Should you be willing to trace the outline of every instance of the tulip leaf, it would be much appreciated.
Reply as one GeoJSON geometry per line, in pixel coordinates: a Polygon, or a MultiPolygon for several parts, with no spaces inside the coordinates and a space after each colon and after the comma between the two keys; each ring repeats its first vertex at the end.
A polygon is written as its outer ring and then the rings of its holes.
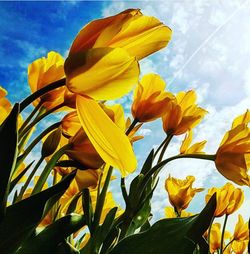
{"type": "MultiPolygon", "coordinates": [[[[21,248],[17,252],[17,254],[32,254],[37,253],[35,254],[55,253],[59,246],[60,250],[64,245],[65,249],[63,250],[70,249],[70,245],[64,243],[64,239],[70,235],[78,230],[86,224],[85,219],[83,215],[74,214],[70,214],[56,221],[50,225],[45,228],[45,229],[35,236],[29,238],[21,248]]],[[[64,252],[67,253],[72,253],[70,252],[64,252]]],[[[59,253],[64,253],[63,251],[59,253]]],[[[76,252],[71,252],[74,253],[76,252]]]]}
{"type": "Polygon", "coordinates": [[[193,253],[195,249],[196,245],[202,238],[202,236],[209,226],[216,208],[216,196],[214,195],[200,214],[195,216],[184,218],[164,219],[157,222],[148,230],[141,233],[129,236],[124,239],[119,243],[115,247],[109,254],[142,254],[140,253],[149,254],[173,254],[171,253],[180,254],[193,253]]]}
{"type": "Polygon", "coordinates": [[[152,164],[154,159],[154,149],[152,149],[144,163],[144,165],[143,165],[140,173],[143,174],[144,174],[152,168],[152,164]]]}
{"type": "Polygon", "coordinates": [[[15,104],[12,110],[8,116],[4,121],[0,127],[0,164],[1,168],[0,181],[0,223],[3,219],[6,211],[6,207],[7,199],[9,192],[10,178],[15,166],[17,157],[17,144],[18,140],[17,125],[17,120],[19,112],[19,104],[15,104]]]}
{"type": "Polygon", "coordinates": [[[37,226],[48,211],[48,201],[51,207],[51,199],[54,202],[58,200],[68,187],[70,183],[73,179],[76,173],[72,173],[66,177],[59,183],[39,193],[12,205],[6,208],[6,215],[4,219],[0,225],[0,253],[5,254],[14,253],[24,240],[28,238],[37,226]],[[56,196],[57,200],[53,198],[56,196]]]}

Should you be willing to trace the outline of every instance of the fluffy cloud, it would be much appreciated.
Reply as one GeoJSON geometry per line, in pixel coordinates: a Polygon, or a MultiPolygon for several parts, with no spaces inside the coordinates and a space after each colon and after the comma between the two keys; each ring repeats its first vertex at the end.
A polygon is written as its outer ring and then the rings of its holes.
{"type": "MultiPolygon", "coordinates": [[[[166,81],[169,89],[173,92],[183,90],[196,89],[198,96],[198,103],[209,111],[203,122],[195,129],[194,141],[209,140],[205,150],[209,153],[215,153],[224,134],[230,127],[233,119],[238,115],[244,113],[249,106],[250,96],[250,69],[246,67],[250,65],[250,30],[249,26],[250,18],[249,14],[250,6],[246,1],[224,1],[214,2],[195,0],[190,5],[190,1],[174,2],[176,1],[154,3],[149,1],[137,2],[114,2],[106,7],[103,11],[104,16],[112,15],[127,8],[141,8],[143,13],[157,17],[173,29],[173,36],[172,40],[167,48],[146,59],[141,65],[142,73],[155,72],[161,75],[166,81]]],[[[167,204],[167,197],[164,187],[164,181],[169,173],[176,177],[183,178],[189,175],[196,175],[196,185],[200,187],[222,186],[226,181],[216,170],[213,162],[194,160],[176,161],[169,163],[162,172],[153,203],[153,210],[158,218],[163,216],[163,209],[167,204]]],[[[151,129],[151,134],[145,138],[147,143],[142,149],[138,143],[136,149],[140,159],[144,160],[151,147],[157,147],[164,137],[161,124],[158,122],[147,125],[147,129],[151,129]]],[[[178,137],[169,147],[167,157],[177,153],[182,137],[178,137]]],[[[204,194],[200,193],[198,198],[194,200],[194,204],[191,208],[197,207],[201,208],[204,204],[204,194]]]]}

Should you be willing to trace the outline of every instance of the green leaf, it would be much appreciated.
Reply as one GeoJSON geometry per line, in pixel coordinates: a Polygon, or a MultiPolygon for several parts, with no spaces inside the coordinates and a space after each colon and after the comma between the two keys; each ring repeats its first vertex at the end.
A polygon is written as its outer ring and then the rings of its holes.
{"type": "Polygon", "coordinates": [[[24,240],[29,237],[34,230],[46,214],[45,212],[48,201],[54,200],[54,202],[57,201],[53,197],[57,196],[57,200],[63,194],[68,187],[75,176],[75,172],[66,177],[59,183],[39,193],[12,205],[6,208],[6,215],[4,219],[0,225],[0,254],[7,254],[14,253],[24,240]]]}
{"type": "Polygon", "coordinates": [[[152,167],[152,165],[154,157],[154,149],[152,149],[147,158],[145,161],[140,173],[143,174],[144,174],[149,171],[152,167]]]}
{"type": "MultiPolygon", "coordinates": [[[[76,214],[70,214],[56,221],[47,227],[42,231],[34,237],[30,237],[25,243],[17,252],[17,254],[34,254],[34,253],[38,254],[55,253],[60,244],[60,249],[64,246],[63,250],[72,249],[70,245],[64,243],[64,239],[81,228],[86,225],[84,216],[76,214]]],[[[72,253],[70,252],[59,252],[62,253],[72,253]]],[[[74,253],[76,252],[71,252],[74,253]]]]}
{"type": "Polygon", "coordinates": [[[4,121],[0,127],[0,165],[1,169],[0,180],[0,223],[3,219],[6,211],[6,207],[7,199],[9,192],[9,188],[11,175],[15,167],[17,155],[17,144],[18,140],[17,125],[17,120],[19,112],[19,104],[15,104],[12,110],[8,116],[4,121]]]}
{"type": "Polygon", "coordinates": [[[91,232],[92,227],[93,213],[92,201],[91,198],[90,193],[88,188],[86,188],[82,190],[82,204],[84,213],[86,217],[86,222],[91,232]]]}
{"type": "Polygon", "coordinates": [[[193,253],[196,245],[202,238],[202,236],[209,226],[216,208],[216,196],[214,195],[200,214],[192,217],[184,218],[164,219],[157,222],[148,230],[142,233],[132,235],[126,238],[116,245],[114,249],[109,254],[142,254],[140,253],[147,254],[182,254],[193,253]]]}
{"type": "Polygon", "coordinates": [[[69,147],[71,147],[71,145],[69,143],[58,150],[51,158],[45,167],[40,176],[36,184],[33,189],[32,194],[32,195],[37,193],[41,191],[52,169],[53,169],[57,162],[62,156],[69,147]]]}
{"type": "Polygon", "coordinates": [[[116,211],[117,213],[117,207],[113,207],[115,208],[112,208],[106,216],[106,217],[102,225],[99,225],[95,232],[92,235],[88,243],[80,252],[82,254],[90,253],[89,254],[95,253],[99,253],[99,250],[102,244],[105,240],[108,235],[112,229],[112,226],[114,222],[116,211]]]}
{"type": "Polygon", "coordinates": [[[33,161],[26,167],[25,168],[16,178],[11,181],[10,186],[9,193],[11,192],[21,179],[23,177],[33,164],[35,162],[33,161]]]}

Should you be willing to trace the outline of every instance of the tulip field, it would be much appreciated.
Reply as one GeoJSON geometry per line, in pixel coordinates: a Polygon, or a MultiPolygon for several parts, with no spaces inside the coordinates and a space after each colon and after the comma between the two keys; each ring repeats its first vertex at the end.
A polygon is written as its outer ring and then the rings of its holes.
{"type": "Polygon", "coordinates": [[[12,104],[7,97],[9,92],[2,85],[0,89],[0,254],[7,254],[182,254],[239,254],[248,253],[249,235],[249,224],[240,213],[232,231],[227,226],[231,216],[245,203],[243,186],[250,186],[250,176],[248,170],[250,166],[250,112],[248,108],[231,120],[231,126],[224,134],[216,151],[210,153],[206,153],[206,144],[214,140],[202,140],[193,143],[194,131],[209,111],[199,106],[196,90],[183,90],[173,93],[167,89],[167,81],[157,73],[149,73],[141,75],[142,69],[140,61],[168,46],[173,30],[156,17],[144,15],[139,9],[127,9],[115,15],[94,20],[84,26],[75,37],[65,58],[54,49],[27,65],[27,77],[30,94],[25,98],[12,104]],[[162,171],[167,164],[175,160],[187,161],[193,159],[211,163],[217,169],[215,173],[224,177],[226,183],[222,186],[194,187],[195,176],[191,175],[179,179],[166,172],[165,185],[165,193],[170,205],[164,208],[165,217],[155,221],[152,206],[152,200],[162,171]],[[165,138],[157,146],[150,149],[140,166],[133,144],[143,147],[145,142],[140,130],[143,126],[160,119],[165,138]],[[198,213],[190,212],[189,205],[197,193],[202,194],[206,204],[198,213]],[[126,96],[131,90],[133,94],[129,118],[124,112],[123,104],[109,102],[126,96]],[[176,155],[167,156],[167,152],[173,141],[182,135],[183,139],[176,155]],[[111,183],[121,195],[124,205],[120,205],[114,195],[111,183]],[[40,159],[32,159],[32,152],[40,146],[40,159]],[[46,117],[51,117],[49,124],[45,125],[46,117]],[[52,117],[59,112],[59,117],[52,117]],[[132,175],[132,181],[127,180],[132,175]]]}

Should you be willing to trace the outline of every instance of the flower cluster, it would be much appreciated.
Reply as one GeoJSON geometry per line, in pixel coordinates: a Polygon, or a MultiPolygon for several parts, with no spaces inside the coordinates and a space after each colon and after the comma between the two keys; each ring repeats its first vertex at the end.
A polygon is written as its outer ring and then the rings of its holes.
{"type": "Polygon", "coordinates": [[[140,253],[152,253],[152,248],[156,248],[157,254],[166,253],[185,253],[180,248],[188,249],[187,253],[200,253],[202,239],[208,253],[242,253],[246,250],[249,239],[249,228],[240,214],[233,235],[225,230],[228,216],[238,210],[244,201],[243,190],[228,182],[222,188],[214,187],[209,189],[205,198],[206,207],[199,215],[186,211],[194,196],[206,189],[193,187],[195,176],[188,176],[183,180],[169,176],[164,182],[171,206],[165,208],[166,220],[159,221],[155,226],[150,224],[151,215],[151,201],[158,182],[159,174],[170,161],[191,158],[213,161],[219,173],[236,184],[250,186],[250,178],[248,171],[250,164],[250,111],[235,118],[231,128],[226,134],[214,154],[207,154],[205,150],[206,140],[192,144],[193,130],[201,122],[208,112],[197,104],[197,96],[195,90],[179,91],[176,95],[167,89],[166,83],[161,76],[155,73],[148,73],[140,78],[140,60],[166,47],[171,38],[172,30],[154,17],[144,16],[139,9],[128,9],[116,15],[90,22],[77,35],[65,60],[59,53],[52,51],[45,57],[36,60],[28,66],[28,81],[32,94],[19,104],[13,107],[6,97],[8,92],[0,86],[0,137],[5,140],[10,139],[8,149],[0,145],[0,153],[5,155],[0,160],[5,170],[1,181],[2,191],[0,195],[0,237],[16,215],[20,214],[24,217],[16,228],[14,245],[7,244],[10,240],[5,238],[0,245],[0,252],[4,249],[9,253],[77,253],[93,254],[138,253],[134,252],[133,234],[137,234],[138,242],[157,231],[159,237],[165,234],[167,239],[159,242],[159,247],[151,244],[150,239],[139,246],[140,253]],[[156,120],[161,120],[164,139],[157,149],[150,152],[141,169],[139,169],[133,143],[144,138],[137,133],[141,126],[156,120]],[[134,119],[127,118],[122,105],[108,102],[128,94],[132,89],[134,93],[130,116],[134,119]],[[59,111],[63,114],[62,118],[45,129],[40,127],[35,131],[36,125],[49,115],[59,111]],[[109,187],[110,182],[117,184],[119,179],[125,206],[118,205],[109,187]],[[166,152],[171,141],[182,134],[183,139],[177,154],[168,158],[166,152]],[[34,147],[41,142],[41,156],[38,161],[28,164],[29,158],[34,147]],[[31,103],[35,107],[28,117],[23,120],[20,113],[31,103]],[[125,179],[131,172],[136,174],[128,189],[125,179]],[[25,216],[27,206],[33,206],[35,215],[25,216]],[[223,227],[213,220],[223,216],[225,220],[223,227]],[[113,169],[117,169],[120,173],[113,175],[113,169]],[[50,247],[44,245],[50,239],[50,247]]]}

